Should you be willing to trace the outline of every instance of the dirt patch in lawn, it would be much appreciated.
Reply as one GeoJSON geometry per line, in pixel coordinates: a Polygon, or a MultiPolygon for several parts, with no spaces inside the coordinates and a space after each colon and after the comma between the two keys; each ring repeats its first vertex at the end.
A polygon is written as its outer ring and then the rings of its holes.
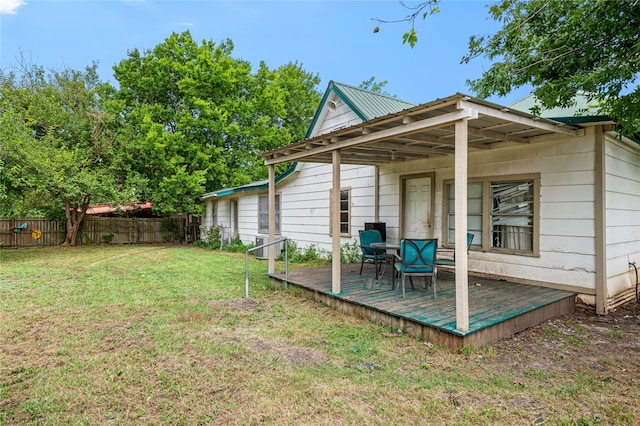
{"type": "Polygon", "coordinates": [[[227,307],[235,309],[242,312],[253,312],[257,310],[259,303],[257,300],[246,298],[239,298],[241,299],[220,300],[216,300],[208,302],[209,307],[214,307],[212,308],[221,307],[227,307]]]}
{"type": "Polygon", "coordinates": [[[284,340],[278,339],[254,339],[248,343],[248,347],[252,350],[265,355],[275,361],[281,361],[288,365],[297,366],[316,366],[321,365],[324,361],[323,355],[320,351],[311,349],[292,346],[284,340]]]}
{"type": "MultiPolygon", "coordinates": [[[[633,301],[617,308],[603,317],[590,312],[579,311],[570,316],[549,320],[509,338],[502,340],[494,345],[500,352],[500,357],[509,364],[521,363],[543,369],[564,370],[562,369],[579,370],[580,366],[587,364],[592,367],[613,362],[617,359],[625,359],[637,363],[633,368],[638,368],[638,355],[640,351],[640,305],[633,301]]],[[[632,368],[621,364],[620,369],[632,368]]]]}

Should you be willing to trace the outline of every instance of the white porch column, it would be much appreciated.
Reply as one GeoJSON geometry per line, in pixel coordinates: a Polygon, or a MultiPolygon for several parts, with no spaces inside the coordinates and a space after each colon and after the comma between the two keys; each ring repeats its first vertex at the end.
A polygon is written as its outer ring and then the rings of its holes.
{"type": "Polygon", "coordinates": [[[455,270],[456,300],[456,329],[460,331],[465,332],[469,330],[468,276],[467,230],[467,203],[468,131],[468,120],[455,121],[455,258],[456,266],[455,270]]]}
{"type": "Polygon", "coordinates": [[[596,315],[606,315],[608,310],[607,304],[608,296],[607,275],[606,242],[607,239],[606,230],[606,158],[605,139],[602,126],[597,126],[594,131],[595,149],[595,237],[596,245],[595,249],[596,257],[596,274],[595,293],[596,315]]]}
{"type": "Polygon", "coordinates": [[[331,214],[332,244],[332,292],[336,294],[341,293],[341,285],[340,240],[340,170],[341,154],[339,150],[332,151],[333,177],[333,186],[330,203],[331,207],[331,214]]]}
{"type": "MultiPolygon", "coordinates": [[[[268,206],[269,218],[268,216],[269,224],[269,242],[275,241],[276,222],[275,213],[276,212],[275,205],[275,165],[271,164],[268,170],[268,206]]],[[[268,248],[268,273],[275,273],[275,245],[270,245],[268,248]]]]}

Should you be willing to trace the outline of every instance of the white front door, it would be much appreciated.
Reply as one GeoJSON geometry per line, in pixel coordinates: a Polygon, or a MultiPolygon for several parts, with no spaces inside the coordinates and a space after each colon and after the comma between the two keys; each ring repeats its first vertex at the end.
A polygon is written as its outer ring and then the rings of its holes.
{"type": "Polygon", "coordinates": [[[403,179],[403,238],[431,238],[432,232],[432,184],[433,180],[431,176],[425,177],[409,178],[403,179]]]}

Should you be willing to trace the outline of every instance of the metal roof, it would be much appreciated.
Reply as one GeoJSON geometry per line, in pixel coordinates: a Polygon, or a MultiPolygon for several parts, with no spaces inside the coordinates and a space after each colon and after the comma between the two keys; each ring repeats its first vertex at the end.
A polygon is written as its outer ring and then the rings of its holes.
{"type": "MultiPolygon", "coordinates": [[[[268,189],[268,179],[262,179],[251,183],[235,187],[228,188],[224,188],[204,194],[201,199],[205,199],[224,196],[249,191],[260,190],[264,190],[268,189]]],[[[286,170],[276,177],[276,183],[278,183],[292,174],[297,169],[297,163],[295,163],[290,166],[286,170]]]]}
{"type": "Polygon", "coordinates": [[[490,149],[498,144],[527,144],[539,139],[556,135],[575,136],[582,134],[583,130],[557,121],[537,117],[458,93],[451,96],[375,118],[368,121],[263,153],[262,156],[266,164],[276,164],[289,161],[332,163],[332,151],[339,149],[341,153],[341,163],[367,165],[384,164],[453,154],[455,142],[455,122],[464,119],[468,120],[468,147],[470,151],[490,149]]]}
{"type": "Polygon", "coordinates": [[[373,92],[360,88],[332,81],[330,84],[330,88],[336,91],[337,94],[365,121],[409,108],[416,105],[382,94],[373,92]]]}

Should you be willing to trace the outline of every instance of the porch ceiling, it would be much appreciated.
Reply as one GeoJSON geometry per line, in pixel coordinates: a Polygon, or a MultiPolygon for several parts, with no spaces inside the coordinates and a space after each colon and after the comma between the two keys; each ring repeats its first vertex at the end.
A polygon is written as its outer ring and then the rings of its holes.
{"type": "Polygon", "coordinates": [[[359,124],[298,142],[287,146],[263,153],[262,157],[267,165],[293,161],[332,163],[332,150],[341,150],[341,164],[377,165],[453,154],[455,143],[454,122],[468,119],[468,146],[470,151],[490,149],[498,144],[526,144],[555,135],[580,136],[584,130],[554,121],[540,118],[458,93],[452,96],[420,105],[359,124]]]}

